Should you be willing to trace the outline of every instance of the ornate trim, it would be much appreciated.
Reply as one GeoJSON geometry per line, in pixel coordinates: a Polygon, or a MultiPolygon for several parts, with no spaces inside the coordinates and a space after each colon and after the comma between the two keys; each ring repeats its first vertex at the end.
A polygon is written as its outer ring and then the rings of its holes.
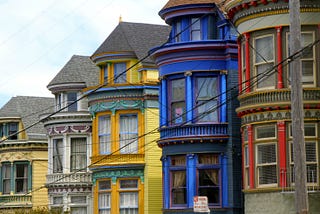
{"type": "Polygon", "coordinates": [[[91,130],[91,126],[87,125],[66,125],[64,126],[57,126],[51,127],[47,129],[47,133],[50,135],[62,134],[69,133],[91,133],[92,129],[91,130]]]}
{"type": "Polygon", "coordinates": [[[115,184],[117,179],[117,178],[136,177],[140,177],[141,183],[144,183],[144,170],[142,169],[131,169],[127,170],[110,170],[99,172],[93,172],[92,176],[93,182],[94,186],[95,185],[97,180],[104,178],[110,178],[112,179],[112,183],[115,184]]]}
{"type": "Polygon", "coordinates": [[[141,100],[116,100],[118,101],[110,102],[104,102],[95,104],[89,107],[89,111],[92,116],[96,116],[94,115],[98,112],[105,111],[109,110],[110,111],[114,114],[116,110],[123,109],[136,109],[140,108],[141,111],[143,111],[144,107],[144,102],[141,100]]]}

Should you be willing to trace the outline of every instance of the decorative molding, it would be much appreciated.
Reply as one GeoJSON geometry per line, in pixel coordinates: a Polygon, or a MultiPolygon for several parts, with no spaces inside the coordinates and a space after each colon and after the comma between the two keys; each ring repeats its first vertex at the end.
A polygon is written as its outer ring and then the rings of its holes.
{"type": "Polygon", "coordinates": [[[144,183],[144,170],[142,169],[131,169],[127,170],[123,169],[124,170],[110,170],[99,172],[93,172],[92,176],[93,180],[93,184],[95,185],[97,180],[104,178],[110,178],[112,179],[112,183],[115,184],[118,177],[119,178],[136,177],[140,177],[141,182],[144,183]]]}
{"type": "Polygon", "coordinates": [[[118,101],[108,102],[103,102],[95,104],[89,107],[89,111],[92,116],[96,116],[94,115],[98,112],[105,111],[110,111],[114,114],[116,110],[123,109],[140,109],[142,112],[144,108],[144,102],[141,100],[116,100],[118,101]]]}
{"type": "Polygon", "coordinates": [[[58,126],[59,125],[51,127],[50,126],[47,130],[47,133],[50,135],[64,134],[69,133],[91,133],[92,131],[92,130],[91,126],[87,125],[62,125],[58,126]]]}

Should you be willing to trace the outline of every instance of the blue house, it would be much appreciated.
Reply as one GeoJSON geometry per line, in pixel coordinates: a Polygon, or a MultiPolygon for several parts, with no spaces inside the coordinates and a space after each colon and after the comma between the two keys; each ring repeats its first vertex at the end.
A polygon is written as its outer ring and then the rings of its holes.
{"type": "Polygon", "coordinates": [[[163,213],[194,213],[194,196],[207,196],[209,209],[213,213],[242,213],[241,176],[241,159],[240,122],[235,112],[238,102],[236,98],[238,93],[237,50],[237,42],[232,28],[220,9],[220,5],[214,3],[210,0],[188,0],[180,1],[170,0],[162,9],[159,14],[172,29],[169,38],[169,42],[162,46],[151,49],[152,56],[159,68],[160,86],[159,106],[160,110],[160,139],[157,145],[162,148],[163,184],[163,213]]]}

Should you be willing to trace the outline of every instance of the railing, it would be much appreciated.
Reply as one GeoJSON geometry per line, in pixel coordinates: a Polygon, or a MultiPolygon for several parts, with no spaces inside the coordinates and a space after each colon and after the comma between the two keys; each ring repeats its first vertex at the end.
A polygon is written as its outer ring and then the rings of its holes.
{"type": "Polygon", "coordinates": [[[222,124],[189,124],[180,126],[168,127],[163,127],[160,129],[160,133],[161,139],[171,138],[184,137],[199,137],[212,136],[217,135],[215,136],[227,135],[228,133],[228,124],[224,123],[222,124]]]}
{"type": "MultiPolygon", "coordinates": [[[[268,105],[276,103],[279,104],[285,104],[289,105],[291,102],[291,90],[289,89],[274,89],[272,90],[258,91],[247,94],[246,94],[239,96],[240,106],[240,108],[244,108],[247,106],[254,105],[263,106],[264,104],[268,105]]],[[[303,88],[303,101],[309,103],[313,101],[315,102],[319,102],[320,94],[320,89],[313,88],[307,89],[309,88],[305,88],[304,90],[303,88]]]]}
{"type": "Polygon", "coordinates": [[[68,184],[76,184],[91,183],[92,181],[92,177],[90,173],[84,173],[78,172],[76,173],[65,173],[53,174],[47,175],[47,185],[52,185],[63,184],[67,185],[68,184]]]}
{"type": "Polygon", "coordinates": [[[0,198],[0,206],[3,207],[28,207],[32,206],[32,196],[30,195],[1,195],[0,198]]]}

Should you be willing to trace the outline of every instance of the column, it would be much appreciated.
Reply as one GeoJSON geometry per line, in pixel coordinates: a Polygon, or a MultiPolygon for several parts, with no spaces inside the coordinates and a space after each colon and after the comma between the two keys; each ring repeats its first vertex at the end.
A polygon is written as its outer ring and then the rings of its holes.
{"type": "Polygon", "coordinates": [[[193,208],[193,197],[197,195],[196,188],[197,179],[196,172],[196,162],[195,155],[193,154],[187,154],[186,172],[187,190],[187,207],[189,208],[193,208]]]}
{"type": "Polygon", "coordinates": [[[250,77],[250,34],[248,33],[246,33],[244,34],[245,38],[245,52],[246,68],[246,75],[245,92],[250,92],[250,82],[251,84],[250,77]]]}
{"type": "Polygon", "coordinates": [[[239,94],[242,94],[242,57],[245,57],[243,56],[242,56],[242,52],[241,47],[242,49],[241,41],[240,37],[237,41],[238,49],[238,80],[239,90],[239,94]]]}
{"type": "Polygon", "coordinates": [[[192,97],[193,90],[192,85],[192,81],[191,77],[192,75],[192,71],[191,73],[190,71],[185,73],[186,79],[186,121],[187,123],[191,123],[193,118],[192,116],[193,114],[192,97]]]}
{"type": "Polygon", "coordinates": [[[278,154],[279,159],[279,163],[280,179],[280,187],[286,187],[287,185],[287,162],[286,143],[286,125],[285,121],[279,121],[277,122],[278,136],[278,144],[279,156],[278,154]]]}
{"type": "Polygon", "coordinates": [[[278,26],[277,28],[276,26],[277,36],[277,60],[278,68],[277,66],[278,74],[278,81],[277,88],[279,89],[283,88],[283,66],[281,62],[282,62],[282,40],[281,36],[282,30],[282,26],[278,26]]]}
{"type": "Polygon", "coordinates": [[[229,186],[228,167],[228,160],[226,155],[224,154],[223,153],[220,157],[220,160],[222,168],[221,167],[222,173],[222,181],[221,179],[222,187],[222,207],[228,207],[229,203],[228,205],[229,186]]]}
{"type": "Polygon", "coordinates": [[[170,207],[170,179],[169,162],[169,158],[165,157],[163,158],[162,159],[163,180],[163,198],[164,206],[163,204],[164,209],[169,209],[170,207]]]}
{"type": "Polygon", "coordinates": [[[220,81],[221,95],[220,97],[221,101],[221,106],[220,110],[221,118],[221,123],[227,122],[227,106],[226,102],[227,92],[226,73],[225,71],[224,73],[222,73],[220,81]]]}
{"type": "Polygon", "coordinates": [[[168,95],[167,88],[167,81],[163,76],[162,78],[160,81],[161,81],[160,98],[160,127],[169,125],[167,123],[168,120],[167,119],[167,93],[168,95]]]}
{"type": "Polygon", "coordinates": [[[249,185],[251,189],[253,189],[255,185],[255,176],[254,165],[255,167],[254,160],[254,154],[253,137],[253,130],[252,125],[248,125],[247,127],[248,135],[248,144],[249,162],[249,185]]]}

